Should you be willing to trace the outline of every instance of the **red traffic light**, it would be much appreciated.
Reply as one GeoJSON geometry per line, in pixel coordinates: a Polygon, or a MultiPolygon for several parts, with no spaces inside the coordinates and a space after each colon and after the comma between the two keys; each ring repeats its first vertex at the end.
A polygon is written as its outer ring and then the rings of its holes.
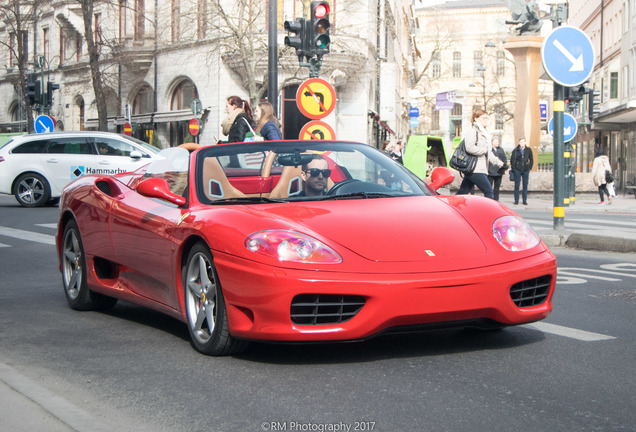
{"type": "Polygon", "coordinates": [[[315,6],[314,13],[314,17],[317,18],[323,18],[329,14],[330,12],[330,7],[328,3],[326,2],[321,2],[315,6]]]}

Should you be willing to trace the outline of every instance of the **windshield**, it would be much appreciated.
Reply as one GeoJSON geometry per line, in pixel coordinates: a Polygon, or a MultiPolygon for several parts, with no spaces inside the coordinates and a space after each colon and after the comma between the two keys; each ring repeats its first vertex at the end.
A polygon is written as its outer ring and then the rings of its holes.
{"type": "Polygon", "coordinates": [[[163,149],[153,161],[143,168],[145,172],[143,179],[150,178],[162,178],[167,181],[170,191],[178,195],[183,195],[187,184],[187,180],[189,156],[189,152],[183,148],[177,147],[163,149]]]}
{"type": "Polygon", "coordinates": [[[211,146],[203,148],[197,154],[196,190],[199,201],[204,203],[235,202],[240,203],[257,202],[350,199],[427,195],[431,193],[422,181],[402,166],[381,152],[365,144],[333,141],[299,141],[269,142],[260,142],[211,146]]]}

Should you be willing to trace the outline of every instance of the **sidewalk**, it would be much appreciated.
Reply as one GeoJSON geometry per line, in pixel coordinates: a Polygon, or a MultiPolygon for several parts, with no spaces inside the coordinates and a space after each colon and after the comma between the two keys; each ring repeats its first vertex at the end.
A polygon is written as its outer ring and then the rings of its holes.
{"type": "MultiPolygon", "coordinates": [[[[574,203],[565,207],[564,230],[554,230],[553,226],[549,226],[533,224],[530,216],[528,216],[529,222],[549,247],[569,247],[583,249],[627,253],[636,253],[636,200],[632,194],[624,197],[620,194],[612,199],[612,204],[600,205],[598,193],[585,193],[576,195],[574,203]],[[585,225],[567,218],[577,213],[593,213],[603,217],[610,223],[613,215],[635,215],[630,224],[626,223],[605,227],[600,223],[585,225]]],[[[512,192],[501,192],[499,201],[526,219],[525,213],[532,211],[546,212],[553,217],[554,213],[553,195],[544,193],[529,193],[527,206],[520,204],[515,206],[512,192]]]]}

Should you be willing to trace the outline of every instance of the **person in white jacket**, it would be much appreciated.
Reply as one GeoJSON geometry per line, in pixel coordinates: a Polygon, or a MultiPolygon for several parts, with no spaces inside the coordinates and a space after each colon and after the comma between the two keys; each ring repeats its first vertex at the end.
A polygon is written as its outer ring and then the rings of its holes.
{"type": "Polygon", "coordinates": [[[597,147],[595,154],[595,158],[593,162],[592,173],[592,180],[595,186],[597,186],[599,192],[600,200],[599,204],[604,206],[605,202],[604,198],[607,194],[609,204],[611,204],[611,196],[607,188],[606,171],[612,172],[611,165],[608,158],[603,149],[597,147]]]}
{"type": "Polygon", "coordinates": [[[458,195],[467,194],[476,186],[483,192],[486,197],[494,199],[494,193],[488,177],[488,173],[489,163],[498,167],[502,167],[503,163],[500,159],[496,157],[492,151],[491,140],[491,135],[485,130],[488,123],[488,113],[481,109],[477,109],[473,112],[472,119],[473,127],[467,132],[464,138],[466,152],[478,156],[477,162],[473,173],[469,174],[465,174],[459,189],[456,194],[458,195]]]}

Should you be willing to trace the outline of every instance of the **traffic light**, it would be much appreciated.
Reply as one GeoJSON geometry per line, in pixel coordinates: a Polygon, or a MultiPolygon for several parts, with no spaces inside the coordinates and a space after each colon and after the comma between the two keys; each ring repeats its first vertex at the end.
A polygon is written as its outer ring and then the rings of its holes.
{"type": "Polygon", "coordinates": [[[324,1],[312,1],[310,5],[311,19],[310,21],[309,36],[310,45],[309,50],[310,56],[317,55],[319,59],[325,54],[330,53],[330,38],[329,34],[330,24],[329,19],[330,7],[328,2],[324,1]]]}
{"type": "Polygon", "coordinates": [[[49,81],[47,83],[47,96],[46,101],[47,107],[53,106],[52,105],[53,95],[53,91],[60,89],[60,85],[49,81]]]}
{"type": "Polygon", "coordinates": [[[29,73],[27,76],[27,98],[31,106],[37,105],[41,103],[41,91],[40,82],[37,78],[37,73],[29,73]]]}
{"type": "Polygon", "coordinates": [[[586,87],[582,85],[575,87],[564,87],[565,92],[564,101],[568,107],[569,111],[574,112],[578,107],[579,109],[580,102],[585,95],[587,91],[586,87]]]}
{"type": "Polygon", "coordinates": [[[600,97],[601,95],[600,91],[597,91],[593,89],[588,89],[589,99],[588,103],[589,111],[588,115],[589,117],[589,121],[591,121],[600,113],[600,109],[599,105],[601,101],[600,97]]]}
{"type": "Polygon", "coordinates": [[[294,47],[300,62],[303,56],[308,55],[307,50],[307,24],[305,19],[301,18],[298,18],[293,21],[284,21],[284,29],[289,33],[294,34],[294,36],[289,35],[285,37],[284,42],[285,46],[294,47]]]}

